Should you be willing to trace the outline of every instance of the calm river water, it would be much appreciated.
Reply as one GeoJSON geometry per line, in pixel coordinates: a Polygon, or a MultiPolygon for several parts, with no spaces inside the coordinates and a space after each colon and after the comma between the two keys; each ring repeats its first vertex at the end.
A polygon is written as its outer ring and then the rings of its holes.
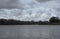
{"type": "Polygon", "coordinates": [[[0,39],[60,39],[60,25],[0,25],[0,39]]]}

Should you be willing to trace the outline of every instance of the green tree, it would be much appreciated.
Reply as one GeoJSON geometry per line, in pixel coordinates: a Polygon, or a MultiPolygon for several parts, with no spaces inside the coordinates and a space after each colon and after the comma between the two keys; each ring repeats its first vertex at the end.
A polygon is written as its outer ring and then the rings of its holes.
{"type": "Polygon", "coordinates": [[[51,23],[59,23],[60,19],[57,17],[51,17],[49,21],[51,23]]]}

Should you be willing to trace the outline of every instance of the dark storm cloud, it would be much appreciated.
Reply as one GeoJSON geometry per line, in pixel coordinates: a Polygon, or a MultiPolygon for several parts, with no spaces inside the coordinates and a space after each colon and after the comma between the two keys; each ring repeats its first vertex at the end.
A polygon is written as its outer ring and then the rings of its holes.
{"type": "Polygon", "coordinates": [[[39,2],[45,2],[50,1],[52,0],[36,0],[39,2]]]}
{"type": "Polygon", "coordinates": [[[15,8],[20,7],[19,2],[19,0],[0,0],[0,8],[15,8]]]}

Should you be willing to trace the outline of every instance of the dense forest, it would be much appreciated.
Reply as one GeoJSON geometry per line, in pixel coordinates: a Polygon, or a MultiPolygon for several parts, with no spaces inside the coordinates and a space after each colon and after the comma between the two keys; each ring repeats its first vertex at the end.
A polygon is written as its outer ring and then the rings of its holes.
{"type": "Polygon", "coordinates": [[[5,19],[0,19],[0,25],[60,25],[60,19],[57,17],[52,17],[48,20],[50,21],[40,21],[36,22],[32,21],[23,21],[12,19],[7,19],[9,20],[5,19]]]}

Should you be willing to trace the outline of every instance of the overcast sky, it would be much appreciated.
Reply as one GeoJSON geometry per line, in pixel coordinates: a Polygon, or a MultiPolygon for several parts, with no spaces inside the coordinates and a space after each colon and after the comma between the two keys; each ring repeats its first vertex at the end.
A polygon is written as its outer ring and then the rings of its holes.
{"type": "Polygon", "coordinates": [[[31,21],[32,20],[37,21],[42,20],[42,21],[46,20],[50,20],[48,19],[53,16],[57,16],[60,17],[60,0],[0,0],[0,18],[11,19],[15,19],[25,21],[31,21]]]}

